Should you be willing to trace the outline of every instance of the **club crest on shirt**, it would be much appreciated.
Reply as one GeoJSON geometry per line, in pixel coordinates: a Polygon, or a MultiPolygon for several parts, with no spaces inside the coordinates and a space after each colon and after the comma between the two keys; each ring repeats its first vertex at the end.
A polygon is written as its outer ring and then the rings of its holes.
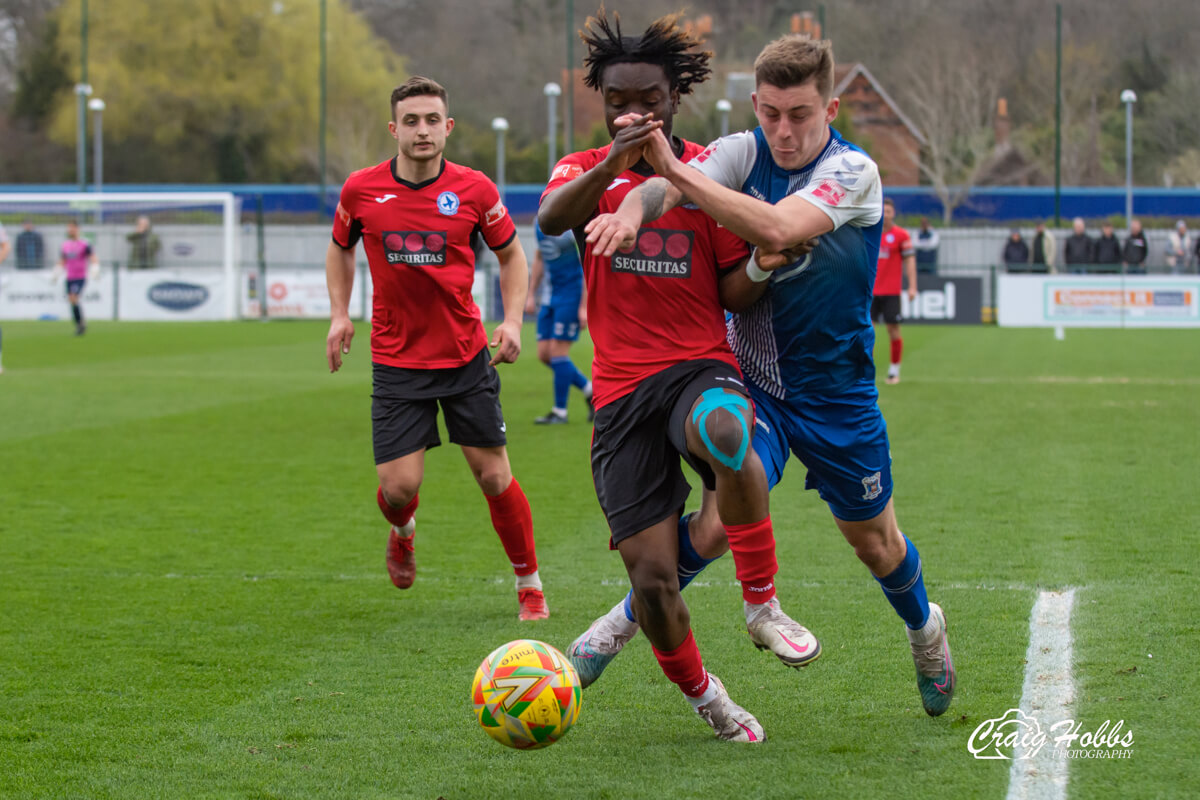
{"type": "Polygon", "coordinates": [[[612,272],[629,273],[652,277],[689,278],[692,272],[692,253],[694,242],[694,232],[670,230],[657,228],[640,228],[632,249],[618,251],[611,259],[612,272]]]}
{"type": "Polygon", "coordinates": [[[873,500],[879,497],[882,493],[881,478],[881,473],[877,472],[861,479],[865,492],[862,498],[864,500],[873,500]]]}
{"type": "Polygon", "coordinates": [[[453,191],[444,191],[438,195],[436,203],[438,209],[443,215],[452,216],[458,213],[460,202],[458,197],[453,191]]]}
{"type": "Polygon", "coordinates": [[[384,231],[381,238],[388,264],[404,264],[416,266],[441,266],[446,264],[446,231],[384,231]]]}

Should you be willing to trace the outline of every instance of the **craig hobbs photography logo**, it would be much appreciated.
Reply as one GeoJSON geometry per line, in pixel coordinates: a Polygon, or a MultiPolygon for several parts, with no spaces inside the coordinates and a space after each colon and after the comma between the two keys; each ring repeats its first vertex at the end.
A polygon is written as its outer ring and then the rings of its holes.
{"type": "Polygon", "coordinates": [[[1044,729],[1035,716],[1026,714],[1015,707],[999,718],[986,720],[975,729],[968,742],[968,749],[977,760],[1013,760],[1034,759],[1049,743],[1052,757],[1073,759],[1096,758],[1128,758],[1132,756],[1134,739],[1132,731],[1125,728],[1124,719],[1113,723],[1108,719],[1093,731],[1083,731],[1083,724],[1071,719],[1059,721],[1044,729]],[[1014,755],[1008,755],[1005,750],[1011,751],[1014,755]]]}

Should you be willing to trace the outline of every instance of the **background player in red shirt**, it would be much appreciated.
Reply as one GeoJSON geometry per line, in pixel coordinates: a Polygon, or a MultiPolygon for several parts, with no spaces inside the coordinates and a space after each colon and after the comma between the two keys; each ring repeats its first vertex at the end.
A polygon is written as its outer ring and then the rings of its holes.
{"type": "Polygon", "coordinates": [[[889,385],[900,381],[900,368],[903,344],[900,327],[902,320],[900,296],[902,288],[902,269],[908,285],[907,291],[910,304],[917,296],[917,280],[915,248],[910,236],[906,230],[894,224],[895,208],[892,200],[885,198],[883,202],[883,222],[873,297],[870,314],[872,320],[881,320],[885,323],[890,343],[890,362],[886,380],[889,385]]]}
{"type": "Polygon", "coordinates": [[[521,620],[547,618],[548,614],[537,567],[530,506],[510,468],[495,363],[515,361],[520,352],[520,332],[528,279],[526,259],[512,222],[494,184],[481,173],[444,160],[445,140],[454,127],[445,89],[429,78],[413,77],[392,92],[389,130],[399,145],[396,158],[352,174],[343,186],[325,262],[332,312],[326,345],[329,368],[336,373],[355,333],[347,310],[355,271],[354,247],[362,238],[374,285],[371,342],[374,381],[372,413],[374,450],[379,482],[377,505],[391,525],[386,560],[390,578],[399,589],[409,588],[415,578],[414,519],[427,449],[438,446],[437,407],[442,407],[450,440],[459,445],[488,502],[492,521],[515,572],[521,620]],[[475,258],[469,237],[477,229],[498,257],[505,319],[495,330],[490,346],[497,350],[491,358],[479,310],[472,298],[475,258]]]}
{"type": "MultiPolygon", "coordinates": [[[[796,667],[820,652],[814,637],[780,610],[774,587],[775,551],[764,468],[749,444],[755,418],[727,339],[718,278],[745,265],[747,246],[698,209],[680,207],[639,230],[633,248],[604,258],[583,247],[589,323],[595,345],[593,382],[596,411],[591,460],[598,498],[633,586],[632,602],[619,604],[609,614],[635,616],[653,646],[658,663],[720,739],[748,742],[763,741],[763,729],[752,715],[732,701],[720,681],[705,671],[680,591],[689,558],[702,565],[711,559],[698,554],[679,516],[690,490],[679,465],[682,456],[714,492],[734,557],[751,640],[796,667]]],[[[551,236],[573,228],[582,246],[582,228],[594,215],[614,210],[629,192],[655,174],[642,157],[642,146],[659,127],[670,139],[675,156],[687,160],[704,151],[702,146],[669,137],[678,98],[707,77],[710,53],[692,51],[700,41],[677,25],[678,14],[655,20],[640,37],[622,37],[617,19],[611,27],[602,8],[581,35],[588,46],[586,84],[601,91],[612,145],[566,156],[555,168],[539,209],[539,225],[551,236]]],[[[633,635],[605,615],[571,645],[568,655],[587,686],[623,645],[610,637],[633,635]]]]}

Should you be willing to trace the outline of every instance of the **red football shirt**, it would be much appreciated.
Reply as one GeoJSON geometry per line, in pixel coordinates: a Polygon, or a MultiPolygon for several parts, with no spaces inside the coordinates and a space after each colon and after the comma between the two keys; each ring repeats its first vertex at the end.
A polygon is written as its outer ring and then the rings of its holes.
{"type": "MultiPolygon", "coordinates": [[[[616,253],[611,259],[595,256],[590,245],[585,248],[583,263],[588,295],[588,324],[594,344],[593,377],[595,406],[600,407],[633,391],[641,381],[675,364],[693,359],[717,359],[738,366],[727,341],[724,312],[718,299],[718,269],[728,268],[748,256],[747,244],[691,204],[675,208],[639,230],[634,248],[616,253]]],[[[601,163],[612,146],[568,155],[559,162],[542,197],[601,163]]],[[[593,214],[614,212],[628,193],[653,176],[627,170],[609,185],[593,214]]],[[[685,140],[682,161],[688,161],[705,148],[685,140]]]]}
{"type": "Polygon", "coordinates": [[[896,225],[881,234],[876,277],[873,294],[879,296],[900,295],[902,291],[902,270],[904,258],[915,254],[915,248],[907,231],[896,225]]]}
{"type": "Polygon", "coordinates": [[[362,238],[374,286],[371,341],[372,361],[389,366],[427,369],[457,367],[468,363],[487,343],[479,310],[472,297],[476,256],[469,243],[472,232],[478,228],[490,249],[501,250],[516,237],[515,227],[492,181],[479,172],[444,160],[438,177],[415,185],[396,176],[395,159],[352,173],[343,186],[333,226],[333,242],[349,250],[362,238]]]}

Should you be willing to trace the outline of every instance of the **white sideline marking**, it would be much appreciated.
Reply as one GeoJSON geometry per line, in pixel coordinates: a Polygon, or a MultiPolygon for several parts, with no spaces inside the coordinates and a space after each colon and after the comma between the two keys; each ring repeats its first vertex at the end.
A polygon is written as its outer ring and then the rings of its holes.
{"type": "MultiPolygon", "coordinates": [[[[1031,613],[1029,644],[1026,657],[1027,662],[1020,708],[1023,713],[1036,716],[1041,720],[1057,721],[1074,717],[1071,710],[1076,696],[1072,674],[1072,642],[1070,618],[1075,596],[1074,588],[1061,591],[1041,591],[1031,613]]],[[[1032,758],[1023,758],[1025,751],[1019,744],[1012,754],[1008,800],[1065,800],[1070,759],[1055,757],[1053,747],[1045,746],[1032,758]]]]}

